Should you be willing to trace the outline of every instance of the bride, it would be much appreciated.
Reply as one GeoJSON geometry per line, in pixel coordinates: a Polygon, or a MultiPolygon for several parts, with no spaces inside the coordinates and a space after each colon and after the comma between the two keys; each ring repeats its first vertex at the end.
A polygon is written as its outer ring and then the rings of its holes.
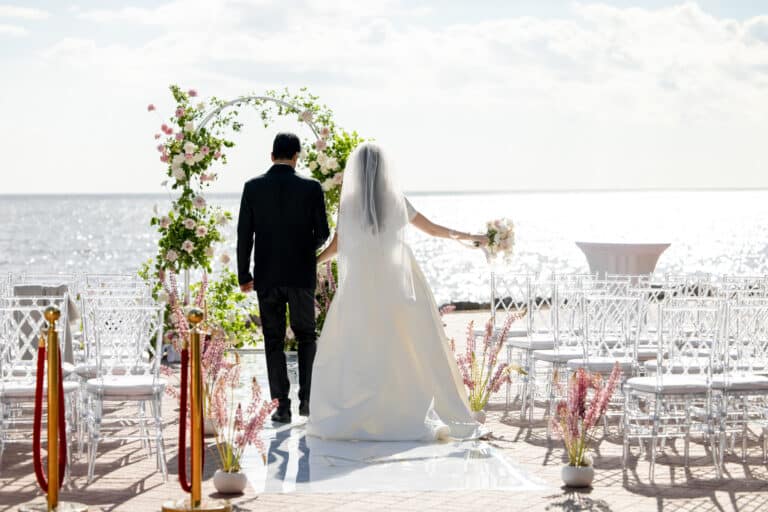
{"type": "Polygon", "coordinates": [[[320,337],[313,372],[308,433],[326,440],[427,441],[449,438],[473,438],[480,434],[480,425],[474,421],[469,408],[463,383],[444,332],[438,309],[428,284],[404,238],[406,226],[410,223],[432,236],[473,241],[477,245],[486,243],[486,237],[454,231],[432,223],[412,207],[401,191],[391,168],[378,145],[365,143],[350,155],[342,188],[337,231],[332,241],[317,259],[321,264],[338,254],[339,286],[330,308],[320,337]]]}

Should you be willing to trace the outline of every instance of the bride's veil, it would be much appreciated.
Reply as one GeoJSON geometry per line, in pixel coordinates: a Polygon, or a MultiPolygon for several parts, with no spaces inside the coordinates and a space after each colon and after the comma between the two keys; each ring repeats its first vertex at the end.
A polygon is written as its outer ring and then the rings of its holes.
{"type": "Polygon", "coordinates": [[[413,300],[415,295],[409,254],[405,241],[405,229],[409,222],[405,199],[394,171],[379,146],[371,143],[363,143],[350,155],[345,169],[339,209],[338,230],[340,281],[341,286],[346,279],[350,265],[366,265],[371,277],[386,286],[384,280],[397,283],[406,298],[413,300]]]}

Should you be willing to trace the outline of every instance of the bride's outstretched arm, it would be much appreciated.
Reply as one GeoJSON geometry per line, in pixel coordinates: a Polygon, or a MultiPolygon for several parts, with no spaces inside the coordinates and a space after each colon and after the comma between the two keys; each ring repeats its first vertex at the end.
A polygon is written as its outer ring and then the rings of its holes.
{"type": "Polygon", "coordinates": [[[434,223],[421,214],[417,212],[415,216],[411,221],[414,226],[426,233],[435,237],[472,241],[482,245],[486,244],[488,240],[486,235],[478,235],[454,230],[434,223]]]}
{"type": "Polygon", "coordinates": [[[337,254],[338,240],[337,233],[335,233],[329,245],[318,255],[317,259],[317,263],[320,264],[324,263],[333,258],[337,254]]]}

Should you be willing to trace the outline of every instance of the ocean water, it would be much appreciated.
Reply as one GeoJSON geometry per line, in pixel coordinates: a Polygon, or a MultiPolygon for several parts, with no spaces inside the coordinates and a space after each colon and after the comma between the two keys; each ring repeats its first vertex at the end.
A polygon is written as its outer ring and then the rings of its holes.
{"type": "MultiPolygon", "coordinates": [[[[531,193],[473,194],[408,194],[414,206],[433,221],[456,229],[481,232],[486,220],[502,217],[514,218],[516,226],[516,250],[511,272],[586,272],[588,263],[574,241],[641,242],[668,242],[672,244],[659,260],[658,272],[700,272],[754,274],[768,274],[768,191],[661,192],[531,193]]],[[[148,224],[154,205],[166,210],[169,203],[167,196],[155,195],[129,196],[0,196],[0,272],[131,272],[155,253],[156,234],[148,224]]],[[[486,300],[488,295],[488,268],[482,253],[453,241],[430,238],[412,228],[409,234],[411,246],[440,303],[455,300],[486,300]]],[[[238,195],[209,195],[209,202],[219,203],[237,216],[238,195]]],[[[228,240],[218,251],[228,251],[234,257],[235,223],[225,229],[228,240]]]]}

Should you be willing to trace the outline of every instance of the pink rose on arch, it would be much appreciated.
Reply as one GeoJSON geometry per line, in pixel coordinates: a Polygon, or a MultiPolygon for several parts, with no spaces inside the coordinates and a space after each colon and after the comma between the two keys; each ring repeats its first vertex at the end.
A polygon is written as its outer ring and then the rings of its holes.
{"type": "Polygon", "coordinates": [[[330,135],[330,129],[327,127],[322,127],[320,130],[320,137],[324,139],[327,139],[330,135]]]}
{"type": "Polygon", "coordinates": [[[222,155],[223,154],[219,151],[215,151],[214,154],[214,159],[219,159],[222,155]]]}
{"type": "Polygon", "coordinates": [[[159,144],[161,145],[158,145],[156,149],[157,149],[158,152],[165,152],[165,145],[163,144],[159,144]]]}
{"type": "Polygon", "coordinates": [[[314,113],[310,110],[304,110],[300,115],[299,117],[302,122],[308,123],[312,121],[314,117],[314,113]]]}
{"type": "Polygon", "coordinates": [[[184,137],[183,133],[179,132],[180,133],[176,133],[175,138],[176,140],[180,141],[184,139],[184,137]]]}
{"type": "Polygon", "coordinates": [[[155,134],[154,135],[154,139],[157,140],[161,137],[161,134],[157,133],[155,134]]]}
{"type": "Polygon", "coordinates": [[[164,216],[160,219],[159,224],[161,228],[167,228],[171,225],[171,220],[168,216],[164,216]]]}
{"type": "Polygon", "coordinates": [[[175,112],[175,116],[178,118],[182,118],[185,114],[185,110],[183,108],[179,107],[180,108],[177,108],[175,112]]]}
{"type": "Polygon", "coordinates": [[[168,125],[164,123],[164,124],[161,125],[161,131],[164,133],[168,134],[172,131],[168,125]]]}
{"type": "Polygon", "coordinates": [[[184,227],[188,229],[194,229],[196,225],[196,223],[194,219],[188,218],[183,221],[183,223],[184,227]]]}
{"type": "Polygon", "coordinates": [[[167,251],[165,256],[167,261],[171,262],[171,263],[175,262],[178,258],[178,254],[175,250],[171,249],[167,251]]]}
{"type": "Polygon", "coordinates": [[[167,163],[169,160],[168,154],[164,153],[160,156],[160,161],[164,163],[167,163]]]}
{"type": "Polygon", "coordinates": [[[190,254],[193,252],[195,247],[193,243],[189,240],[185,240],[182,244],[181,249],[190,254]]]}
{"type": "Polygon", "coordinates": [[[221,263],[227,265],[231,260],[230,256],[226,253],[222,253],[219,258],[221,263]]]}
{"type": "Polygon", "coordinates": [[[318,139],[314,144],[315,148],[319,151],[323,151],[327,148],[327,144],[325,140],[321,139],[318,139]]]}
{"type": "Polygon", "coordinates": [[[205,237],[208,233],[208,228],[205,226],[198,226],[195,233],[198,237],[205,237]]]}
{"type": "Polygon", "coordinates": [[[201,196],[196,196],[193,200],[193,206],[198,209],[202,209],[206,207],[206,203],[205,199],[201,196]]]}
{"type": "Polygon", "coordinates": [[[191,89],[188,91],[188,95],[191,97],[196,97],[198,94],[196,90],[195,89],[191,89]]]}
{"type": "Polygon", "coordinates": [[[185,153],[184,158],[186,163],[189,164],[193,164],[195,159],[195,155],[192,153],[185,153]]]}
{"type": "Polygon", "coordinates": [[[156,106],[155,108],[154,104],[149,104],[147,107],[147,111],[150,112],[156,110],[156,106]]]}
{"type": "Polygon", "coordinates": [[[203,146],[200,150],[203,155],[208,155],[210,151],[211,150],[207,147],[209,146],[203,146]]]}

